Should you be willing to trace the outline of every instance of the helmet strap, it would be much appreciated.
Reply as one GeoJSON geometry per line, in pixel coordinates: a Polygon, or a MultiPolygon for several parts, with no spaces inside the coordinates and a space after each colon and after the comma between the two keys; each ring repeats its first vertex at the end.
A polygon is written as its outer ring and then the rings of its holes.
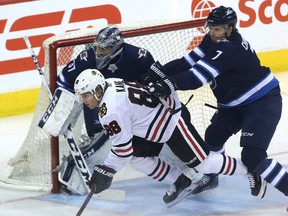
{"type": "Polygon", "coordinates": [[[228,31],[229,27],[231,26],[233,29],[231,32],[231,34],[229,36],[230,37],[234,30],[234,26],[233,28],[233,25],[232,25],[226,24],[228,25],[224,25],[225,34],[225,38],[228,38],[228,31]]]}
{"type": "Polygon", "coordinates": [[[111,54],[110,59],[113,59],[114,58],[122,52],[123,48],[123,47],[120,49],[112,55],[111,54]]]}

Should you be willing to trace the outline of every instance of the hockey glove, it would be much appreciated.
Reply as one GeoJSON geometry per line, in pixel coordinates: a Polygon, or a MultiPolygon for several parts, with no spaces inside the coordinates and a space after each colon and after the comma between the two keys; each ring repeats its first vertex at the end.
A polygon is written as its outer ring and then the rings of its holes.
{"type": "Polygon", "coordinates": [[[95,165],[94,170],[89,186],[91,190],[95,188],[96,186],[95,194],[99,193],[109,188],[112,182],[113,178],[113,177],[116,172],[115,170],[104,165],[95,165]]]}
{"type": "Polygon", "coordinates": [[[150,84],[149,87],[149,93],[153,95],[158,98],[160,97],[164,99],[165,99],[169,96],[174,92],[177,90],[177,86],[174,80],[170,77],[165,76],[165,77],[158,81],[158,82],[150,84]]]}
{"type": "Polygon", "coordinates": [[[147,85],[151,83],[155,83],[166,76],[165,75],[163,72],[163,67],[158,60],[157,62],[153,63],[148,71],[141,76],[142,83],[145,85],[147,85]]]}

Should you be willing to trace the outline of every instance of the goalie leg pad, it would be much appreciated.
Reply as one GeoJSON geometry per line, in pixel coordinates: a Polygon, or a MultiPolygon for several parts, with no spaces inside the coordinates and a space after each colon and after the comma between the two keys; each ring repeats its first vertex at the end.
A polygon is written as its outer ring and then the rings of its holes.
{"type": "MultiPolygon", "coordinates": [[[[62,160],[62,162],[58,170],[58,179],[60,182],[62,187],[67,193],[72,194],[77,194],[82,195],[87,192],[79,171],[71,154],[69,156],[65,156],[62,160]]],[[[111,142],[103,131],[98,134],[94,136],[93,140],[91,141],[90,145],[82,147],[80,149],[87,164],[89,170],[92,172],[95,164],[103,163],[111,149],[111,142]]]]}
{"type": "Polygon", "coordinates": [[[77,102],[75,98],[74,94],[63,88],[57,88],[50,103],[38,124],[38,126],[48,133],[53,136],[65,135],[67,132],[69,126],[71,125],[73,126],[77,120],[83,106],[83,104],[77,102]]]}

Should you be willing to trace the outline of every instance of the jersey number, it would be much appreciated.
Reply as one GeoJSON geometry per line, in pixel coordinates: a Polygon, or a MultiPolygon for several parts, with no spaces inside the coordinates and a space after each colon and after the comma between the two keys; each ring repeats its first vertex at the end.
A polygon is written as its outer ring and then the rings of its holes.
{"type": "MultiPolygon", "coordinates": [[[[126,82],[125,81],[126,85],[130,86],[128,89],[129,101],[130,99],[131,103],[137,104],[141,106],[145,105],[146,106],[151,108],[155,108],[158,104],[160,102],[156,102],[155,99],[146,92],[148,91],[142,90],[138,87],[144,87],[139,84],[140,83],[130,82],[126,82]],[[135,87],[137,88],[132,88],[135,87]]],[[[108,124],[105,124],[104,127],[107,132],[109,136],[111,136],[120,132],[121,132],[121,128],[115,119],[108,124]]]]}
{"type": "Polygon", "coordinates": [[[128,91],[129,99],[131,102],[132,103],[142,106],[144,105],[150,108],[155,108],[158,104],[159,103],[156,98],[155,98],[151,95],[148,94],[147,90],[147,87],[142,85],[137,82],[125,82],[126,85],[129,86],[128,91]],[[142,90],[145,89],[146,89],[146,90],[142,90]],[[135,87],[137,88],[134,88],[135,87]],[[141,89],[142,88],[144,89],[141,89]]]}
{"type": "Polygon", "coordinates": [[[109,125],[105,124],[104,127],[109,136],[111,136],[115,134],[119,134],[117,133],[121,132],[121,128],[118,124],[117,121],[114,120],[110,122],[109,125]]]}
{"type": "Polygon", "coordinates": [[[67,68],[68,66],[68,72],[69,72],[73,71],[76,67],[75,64],[75,60],[73,60],[68,64],[67,68]]]}
{"type": "Polygon", "coordinates": [[[223,52],[219,50],[215,51],[217,52],[216,56],[211,59],[214,60],[218,58],[222,53],[223,52]]]}

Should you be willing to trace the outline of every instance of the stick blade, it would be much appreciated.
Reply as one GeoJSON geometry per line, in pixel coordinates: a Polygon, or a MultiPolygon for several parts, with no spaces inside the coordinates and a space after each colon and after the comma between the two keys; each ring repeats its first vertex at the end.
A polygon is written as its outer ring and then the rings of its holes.
{"type": "Polygon", "coordinates": [[[125,192],[124,190],[114,189],[107,189],[100,193],[96,194],[93,195],[93,198],[106,200],[117,201],[124,201],[125,199],[125,192]]]}

